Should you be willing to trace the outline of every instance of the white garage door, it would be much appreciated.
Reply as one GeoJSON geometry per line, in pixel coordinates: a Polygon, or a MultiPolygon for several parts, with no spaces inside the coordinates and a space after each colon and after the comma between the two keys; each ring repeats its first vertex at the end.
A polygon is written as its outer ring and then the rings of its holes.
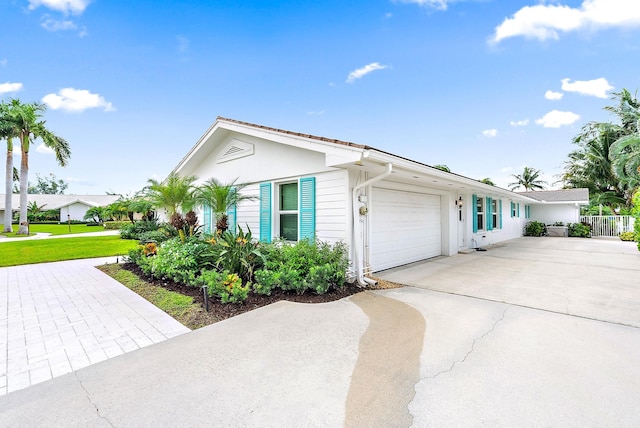
{"type": "Polygon", "coordinates": [[[371,233],[370,248],[370,264],[373,271],[377,271],[441,255],[441,229],[440,196],[374,188],[371,199],[370,214],[370,229],[371,233]]]}

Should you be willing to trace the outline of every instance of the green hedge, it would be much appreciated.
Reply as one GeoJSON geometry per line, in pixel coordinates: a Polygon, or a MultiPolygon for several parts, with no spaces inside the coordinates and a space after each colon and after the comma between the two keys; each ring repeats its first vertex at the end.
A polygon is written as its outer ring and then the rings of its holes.
{"type": "Polygon", "coordinates": [[[122,228],[122,227],[132,223],[129,221],[106,221],[105,223],[104,221],[104,226],[105,230],[118,230],[122,228]]]}

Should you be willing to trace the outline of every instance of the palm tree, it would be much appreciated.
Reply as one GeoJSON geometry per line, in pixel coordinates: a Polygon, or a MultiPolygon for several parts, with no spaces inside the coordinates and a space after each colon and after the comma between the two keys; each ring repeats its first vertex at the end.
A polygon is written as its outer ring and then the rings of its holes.
{"type": "Polygon", "coordinates": [[[4,226],[3,232],[12,232],[12,193],[15,174],[15,169],[13,165],[13,138],[19,137],[19,132],[15,121],[11,120],[12,107],[20,102],[12,98],[10,105],[4,102],[0,103],[0,139],[7,139],[7,145],[5,187],[5,209],[3,222],[4,226]]]}
{"type": "Polygon", "coordinates": [[[31,143],[36,139],[39,138],[43,141],[45,146],[53,150],[57,161],[60,166],[66,166],[71,153],[67,141],[53,133],[45,127],[45,121],[40,120],[47,107],[40,103],[31,103],[23,104],[18,101],[11,109],[11,120],[16,124],[18,131],[18,136],[21,147],[20,194],[20,225],[17,234],[28,234],[27,205],[27,199],[29,159],[29,152],[31,143]]]}
{"type": "Polygon", "coordinates": [[[495,183],[489,178],[484,178],[480,180],[479,181],[485,184],[492,185],[490,186],[495,186],[495,183]]]}
{"type": "Polygon", "coordinates": [[[165,209],[169,217],[181,211],[185,213],[191,210],[195,204],[194,192],[195,188],[193,184],[196,179],[194,176],[181,177],[177,173],[173,172],[162,182],[149,178],[147,187],[144,190],[144,194],[151,205],[159,209],[165,209]]]}
{"type": "Polygon", "coordinates": [[[615,175],[620,179],[621,183],[628,191],[629,200],[634,191],[640,184],[640,101],[631,95],[628,90],[624,89],[619,93],[613,95],[620,98],[618,107],[609,106],[604,108],[614,113],[620,118],[621,124],[621,136],[612,144],[610,149],[609,158],[612,162],[612,167],[615,175]]]}
{"type": "Polygon", "coordinates": [[[539,179],[540,175],[542,174],[540,170],[536,170],[536,169],[525,166],[522,174],[515,174],[511,175],[516,179],[517,182],[509,183],[510,190],[514,190],[520,187],[524,187],[525,191],[536,190],[536,189],[540,190],[544,189],[547,184],[545,181],[539,179]]]}
{"type": "Polygon", "coordinates": [[[229,183],[221,183],[213,177],[197,188],[196,195],[196,201],[201,205],[206,205],[210,207],[216,218],[216,228],[220,233],[224,233],[228,228],[228,218],[227,214],[228,210],[242,201],[253,200],[257,198],[251,196],[243,195],[239,192],[248,185],[246,184],[236,184],[237,178],[229,183]]]}

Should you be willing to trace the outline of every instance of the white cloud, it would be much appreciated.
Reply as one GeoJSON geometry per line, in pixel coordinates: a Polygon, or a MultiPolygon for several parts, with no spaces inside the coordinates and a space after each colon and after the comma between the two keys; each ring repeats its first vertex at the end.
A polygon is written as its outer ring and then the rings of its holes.
{"type": "Polygon", "coordinates": [[[512,171],[513,168],[509,166],[507,167],[502,168],[501,167],[500,172],[504,173],[512,171]]]}
{"type": "Polygon", "coordinates": [[[90,186],[94,186],[95,184],[94,182],[87,179],[71,177],[66,177],[65,180],[68,183],[73,183],[77,184],[90,186]]]}
{"type": "Polygon", "coordinates": [[[37,145],[36,151],[43,154],[54,154],[54,150],[53,150],[48,147],[43,144],[45,143],[41,143],[38,147],[37,145]]]}
{"type": "Polygon", "coordinates": [[[77,15],[82,14],[91,1],[92,0],[29,0],[29,9],[33,10],[41,6],[67,14],[71,13],[77,15]]]}
{"type": "Polygon", "coordinates": [[[511,121],[510,124],[511,126],[516,127],[520,127],[528,125],[529,121],[528,117],[527,119],[520,120],[518,121],[511,121]]]}
{"type": "Polygon", "coordinates": [[[23,83],[13,83],[8,82],[4,83],[0,83],[0,94],[11,93],[20,91],[23,87],[23,83]]]}
{"type": "Polygon", "coordinates": [[[607,98],[608,96],[607,91],[614,89],[605,78],[600,78],[587,81],[578,81],[570,82],[570,78],[562,79],[562,90],[569,92],[576,92],[582,95],[589,95],[601,98],[607,98]]]}
{"type": "Polygon", "coordinates": [[[549,100],[560,100],[563,96],[564,94],[560,92],[556,92],[551,90],[547,90],[545,93],[544,97],[549,100]]]}
{"type": "Polygon", "coordinates": [[[50,18],[48,15],[44,15],[41,20],[41,25],[45,30],[53,32],[58,31],[70,30],[74,30],[78,27],[71,21],[67,20],[58,20],[50,18]]]}
{"type": "Polygon", "coordinates": [[[640,7],[638,7],[637,0],[584,0],[579,8],[558,4],[539,4],[532,6],[526,6],[517,11],[513,16],[504,20],[500,25],[496,27],[495,32],[490,42],[497,43],[507,38],[521,36],[540,40],[559,39],[559,32],[569,32],[581,29],[597,29],[609,27],[635,27],[640,26],[640,7]]]}
{"type": "Polygon", "coordinates": [[[361,78],[366,75],[374,71],[388,68],[388,65],[382,65],[378,62],[374,62],[369,64],[350,73],[346,81],[348,83],[352,83],[356,80],[361,78]]]}
{"type": "Polygon", "coordinates": [[[577,121],[581,117],[573,112],[569,112],[554,110],[544,115],[542,118],[536,120],[535,123],[542,126],[546,128],[558,128],[562,126],[570,125],[577,121]]]}
{"type": "Polygon", "coordinates": [[[406,3],[417,4],[421,6],[427,7],[439,10],[446,10],[449,3],[453,2],[450,0],[395,0],[402,3],[406,3]]]}
{"type": "Polygon", "coordinates": [[[72,112],[81,112],[87,109],[94,108],[101,108],[105,111],[114,111],[115,109],[111,102],[106,101],[101,95],[91,93],[87,90],[83,90],[71,88],[63,88],[56,94],[49,94],[42,98],[42,102],[54,110],[62,110],[72,112]]]}
{"type": "Polygon", "coordinates": [[[0,59],[0,67],[5,67],[7,65],[8,61],[6,59],[2,59],[1,61],[0,59]]]}
{"type": "Polygon", "coordinates": [[[498,132],[498,130],[496,129],[488,129],[482,131],[483,136],[488,137],[496,137],[498,132]]]}
{"type": "Polygon", "coordinates": [[[322,115],[326,112],[323,110],[319,111],[308,111],[307,114],[310,115],[322,115]]]}

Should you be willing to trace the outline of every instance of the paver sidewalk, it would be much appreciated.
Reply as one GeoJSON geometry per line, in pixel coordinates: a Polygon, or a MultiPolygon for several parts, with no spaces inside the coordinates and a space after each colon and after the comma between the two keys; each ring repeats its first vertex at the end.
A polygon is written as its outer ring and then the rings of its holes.
{"type": "Polygon", "coordinates": [[[70,261],[0,268],[0,396],[87,366],[167,339],[191,331],[138,295],[95,268],[99,264],[116,261],[115,257],[107,258],[70,261]]]}

